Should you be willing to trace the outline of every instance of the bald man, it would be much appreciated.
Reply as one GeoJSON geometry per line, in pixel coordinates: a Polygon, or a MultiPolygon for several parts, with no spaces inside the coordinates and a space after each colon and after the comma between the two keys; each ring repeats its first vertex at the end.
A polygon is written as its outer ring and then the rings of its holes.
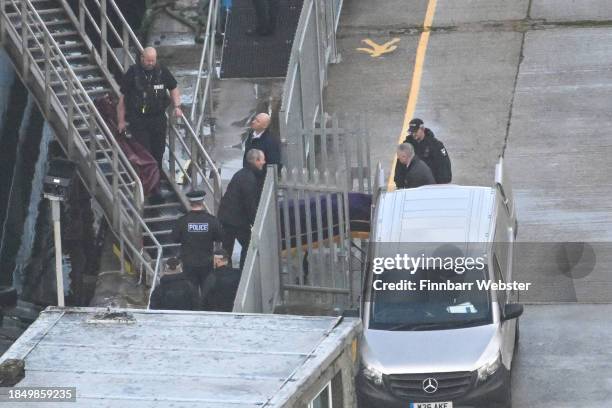
{"type": "Polygon", "coordinates": [[[266,113],[260,113],[255,116],[251,123],[249,132],[246,140],[245,141],[245,154],[243,160],[243,167],[247,167],[246,153],[252,149],[257,149],[262,151],[265,156],[266,163],[272,165],[278,165],[278,171],[282,167],[280,153],[280,144],[278,140],[273,137],[269,129],[271,122],[270,116],[266,113]]]}
{"type": "Polygon", "coordinates": [[[168,69],[157,63],[157,53],[154,47],[148,47],[143,50],[139,63],[130,67],[123,77],[120,86],[121,95],[117,106],[118,124],[119,132],[123,132],[129,122],[129,130],[132,137],[146,148],[156,160],[161,170],[166,138],[167,124],[165,111],[172,102],[173,115],[180,118],[183,114],[180,105],[180,95],[176,80],[168,69]],[[171,94],[169,98],[166,90],[171,94]]]}

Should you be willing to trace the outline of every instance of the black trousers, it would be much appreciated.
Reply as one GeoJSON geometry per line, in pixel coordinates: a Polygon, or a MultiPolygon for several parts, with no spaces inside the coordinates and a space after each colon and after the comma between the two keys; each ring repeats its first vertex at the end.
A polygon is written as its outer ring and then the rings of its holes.
{"type": "Polygon", "coordinates": [[[142,116],[130,119],[129,129],[132,137],[144,147],[145,147],[157,162],[161,170],[162,162],[166,144],[167,124],[166,114],[162,113],[159,115],[154,115],[142,116]]]}
{"type": "Polygon", "coordinates": [[[207,294],[205,290],[205,282],[207,278],[213,270],[212,264],[208,266],[198,266],[183,264],[183,269],[187,276],[190,280],[200,295],[200,299],[203,300],[207,294]]]}
{"type": "Polygon", "coordinates": [[[242,271],[246,257],[250,241],[251,233],[250,229],[237,227],[227,224],[223,224],[223,237],[222,242],[223,248],[228,252],[229,258],[229,267],[232,268],[232,263],[231,259],[235,242],[237,239],[243,249],[241,249],[240,264],[240,270],[242,271]]]}
{"type": "Polygon", "coordinates": [[[256,14],[257,24],[256,29],[257,33],[265,35],[274,33],[277,21],[279,4],[279,0],[252,0],[256,14]]]}

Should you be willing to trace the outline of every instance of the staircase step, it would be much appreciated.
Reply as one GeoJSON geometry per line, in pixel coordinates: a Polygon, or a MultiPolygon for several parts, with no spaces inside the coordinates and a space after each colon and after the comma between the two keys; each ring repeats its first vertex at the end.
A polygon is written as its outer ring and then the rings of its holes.
{"type": "Polygon", "coordinates": [[[95,65],[87,64],[88,65],[71,66],[72,70],[77,74],[83,72],[93,70],[99,71],[99,67],[95,65]]]}
{"type": "MultiPolygon", "coordinates": [[[[103,95],[106,93],[111,93],[111,90],[106,88],[102,88],[98,87],[93,89],[89,89],[86,87],[84,87],[86,92],[90,97],[90,98],[95,99],[95,98],[103,95]]],[[[64,91],[58,91],[60,92],[56,92],[56,94],[60,100],[67,97],[67,93],[64,91]]],[[[75,93],[76,94],[80,94],[80,90],[75,93]]]]}
{"type": "Polygon", "coordinates": [[[162,222],[173,221],[177,220],[180,216],[180,214],[176,214],[178,215],[166,216],[157,217],[145,218],[144,220],[146,224],[153,223],[162,222]]]}
{"type": "MultiPolygon", "coordinates": [[[[73,42],[66,42],[59,44],[59,49],[63,51],[70,50],[78,51],[76,50],[82,51],[79,55],[85,55],[89,58],[89,55],[83,43],[79,41],[75,41],[73,42]]],[[[46,50],[42,50],[38,47],[28,47],[32,55],[37,54],[44,54],[46,50]]],[[[67,60],[69,60],[69,55],[64,54],[67,60]]]]}
{"type": "Polygon", "coordinates": [[[178,202],[171,202],[169,203],[158,204],[152,205],[145,205],[143,209],[148,210],[163,209],[174,208],[178,207],[181,208],[182,207],[182,203],[178,202]]]}
{"type": "Polygon", "coordinates": [[[144,235],[148,236],[155,235],[153,236],[162,235],[167,235],[172,233],[172,230],[161,230],[157,231],[152,231],[152,233],[145,232],[144,235]]]}
{"type": "MultiPolygon", "coordinates": [[[[56,31],[49,30],[52,36],[56,41],[57,43],[58,39],[66,40],[64,39],[67,37],[73,36],[75,40],[79,39],[80,40],[79,34],[77,31],[71,30],[54,30],[56,31]]],[[[44,37],[42,33],[38,34],[34,34],[36,38],[40,38],[44,37]]]]}
{"type": "MultiPolygon", "coordinates": [[[[46,9],[36,10],[39,15],[45,23],[47,19],[52,20],[51,16],[55,14],[64,16],[67,14],[63,8],[50,8],[46,9]]],[[[19,12],[15,11],[7,13],[8,17],[14,21],[21,21],[21,9],[19,9],[19,12]]],[[[10,9],[14,10],[16,9],[9,4],[10,9]]],[[[28,11],[28,15],[30,14],[28,11]]]]}
{"type": "MultiPolygon", "coordinates": [[[[44,26],[51,31],[51,28],[58,28],[62,26],[67,26],[72,27],[73,25],[71,21],[67,19],[56,19],[54,20],[46,21],[44,22],[44,26]]],[[[28,25],[34,28],[40,28],[41,24],[37,23],[35,24],[30,24],[28,25]]],[[[18,22],[15,26],[16,30],[20,31],[21,27],[20,21],[18,21],[18,22]]]]}
{"type": "MultiPolygon", "coordinates": [[[[64,54],[64,58],[70,63],[71,61],[84,60],[89,60],[90,58],[90,54],[86,53],[75,53],[71,54],[64,54]]],[[[38,65],[46,62],[46,58],[35,58],[35,63],[38,65]]],[[[39,50],[34,50],[37,51],[39,50]]]]}
{"type": "MultiPolygon", "coordinates": [[[[169,243],[167,244],[160,244],[162,248],[162,250],[165,250],[167,248],[178,248],[182,245],[179,243],[169,243]]],[[[155,250],[156,248],[156,246],[152,245],[150,246],[144,246],[144,249],[147,250],[155,250]]]]}
{"type": "MultiPolygon", "coordinates": [[[[90,77],[86,78],[79,78],[79,80],[82,85],[89,84],[97,84],[102,86],[107,84],[106,79],[101,77],[90,77]]],[[[56,86],[63,85],[65,81],[52,81],[50,86],[56,86]]]]}

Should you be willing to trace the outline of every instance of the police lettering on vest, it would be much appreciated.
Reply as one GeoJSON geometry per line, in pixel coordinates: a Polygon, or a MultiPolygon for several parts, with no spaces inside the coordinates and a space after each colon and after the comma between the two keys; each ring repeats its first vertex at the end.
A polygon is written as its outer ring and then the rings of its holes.
{"type": "Polygon", "coordinates": [[[209,223],[188,223],[187,225],[188,229],[187,227],[188,232],[208,232],[209,227],[209,223]]]}

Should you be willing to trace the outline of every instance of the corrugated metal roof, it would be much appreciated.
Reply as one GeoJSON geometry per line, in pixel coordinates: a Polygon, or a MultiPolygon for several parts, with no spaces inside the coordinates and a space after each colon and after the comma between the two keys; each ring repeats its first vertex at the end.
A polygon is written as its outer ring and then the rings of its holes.
{"type": "MultiPolygon", "coordinates": [[[[207,407],[211,408],[262,407],[276,395],[298,385],[305,375],[300,371],[306,362],[323,361],[342,344],[342,338],[353,336],[358,332],[359,322],[355,320],[340,323],[339,318],[190,312],[128,310],[134,318],[134,323],[91,323],[92,317],[105,309],[80,308],[66,309],[49,308],[39,318],[0,360],[25,357],[26,377],[17,386],[68,386],[77,388],[77,403],[71,403],[70,407],[207,407]]],[[[19,407],[26,408],[28,404],[20,403],[19,407]]]]}
{"type": "Polygon", "coordinates": [[[451,242],[455,243],[472,242],[489,242],[492,229],[491,218],[494,209],[495,197],[495,190],[487,187],[471,187],[452,185],[434,185],[411,189],[404,189],[383,193],[377,205],[375,232],[375,241],[380,243],[419,242],[451,242]]]}

